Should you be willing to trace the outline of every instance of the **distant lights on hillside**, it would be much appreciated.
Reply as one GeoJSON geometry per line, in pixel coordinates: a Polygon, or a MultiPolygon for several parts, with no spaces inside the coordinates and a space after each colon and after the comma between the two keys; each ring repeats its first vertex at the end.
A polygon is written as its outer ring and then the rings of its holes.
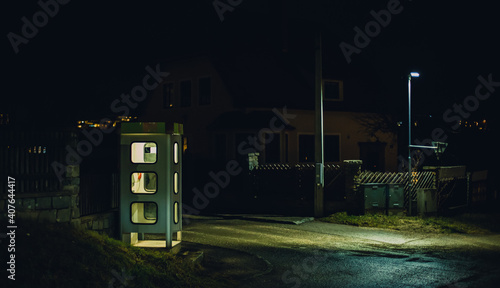
{"type": "Polygon", "coordinates": [[[460,126],[465,129],[469,129],[480,130],[484,131],[487,127],[487,123],[486,119],[481,120],[483,121],[460,121],[460,126]]]}
{"type": "Polygon", "coordinates": [[[99,120],[101,121],[95,120],[81,120],[77,122],[77,128],[81,129],[92,128],[100,128],[104,129],[110,126],[116,127],[117,123],[125,122],[129,122],[136,121],[138,117],[132,116],[118,116],[114,121],[112,120],[105,121],[99,120]]]}

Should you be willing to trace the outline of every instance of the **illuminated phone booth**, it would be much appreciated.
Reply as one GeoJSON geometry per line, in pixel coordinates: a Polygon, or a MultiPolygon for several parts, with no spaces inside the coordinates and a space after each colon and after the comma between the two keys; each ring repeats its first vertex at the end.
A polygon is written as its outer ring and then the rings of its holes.
{"type": "Polygon", "coordinates": [[[120,234],[124,242],[141,247],[160,247],[171,248],[181,242],[182,218],[182,192],[181,181],[182,145],[182,124],[175,123],[167,130],[164,122],[136,122],[134,123],[122,123],[121,129],[120,148],[120,234]]]}

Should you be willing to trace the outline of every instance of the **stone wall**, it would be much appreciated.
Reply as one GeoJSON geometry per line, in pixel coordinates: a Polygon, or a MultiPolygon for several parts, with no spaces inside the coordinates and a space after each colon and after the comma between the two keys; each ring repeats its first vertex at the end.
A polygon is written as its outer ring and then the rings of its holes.
{"type": "Polygon", "coordinates": [[[80,217],[80,218],[72,220],[72,225],[79,228],[95,231],[101,234],[106,234],[111,237],[118,239],[119,233],[119,208],[108,212],[90,215],[80,217]]]}
{"type": "Polygon", "coordinates": [[[60,191],[62,192],[53,193],[16,195],[16,217],[23,219],[28,219],[39,222],[62,223],[70,223],[74,219],[79,217],[78,198],[78,194],[76,194],[72,191],[60,191]]]}
{"type": "MultiPolygon", "coordinates": [[[[45,222],[52,223],[66,223],[82,229],[94,230],[100,233],[105,233],[112,237],[118,234],[117,230],[119,217],[117,216],[118,210],[114,211],[81,217],[79,206],[80,170],[78,165],[67,165],[66,172],[62,184],[62,191],[39,193],[15,193],[15,215],[17,219],[25,219],[41,223],[45,222]]],[[[4,196],[0,201],[0,215],[7,216],[7,200],[4,196]]]]}

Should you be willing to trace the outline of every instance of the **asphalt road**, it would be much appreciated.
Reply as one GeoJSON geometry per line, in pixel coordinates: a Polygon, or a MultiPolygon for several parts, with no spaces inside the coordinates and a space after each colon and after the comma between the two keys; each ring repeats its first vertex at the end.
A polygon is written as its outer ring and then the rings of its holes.
{"type": "Polygon", "coordinates": [[[500,279],[500,235],[477,235],[473,236],[456,234],[412,234],[380,229],[353,227],[312,221],[300,225],[208,217],[195,219],[190,219],[190,223],[183,228],[183,242],[204,251],[206,256],[203,265],[218,271],[220,277],[230,277],[239,282],[238,287],[415,287],[499,287],[500,279]]]}

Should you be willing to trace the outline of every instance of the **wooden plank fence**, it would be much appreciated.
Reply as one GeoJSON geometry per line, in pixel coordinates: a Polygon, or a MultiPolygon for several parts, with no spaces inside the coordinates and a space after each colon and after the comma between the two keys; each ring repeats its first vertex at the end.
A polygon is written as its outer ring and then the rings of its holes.
{"type": "Polygon", "coordinates": [[[81,182],[79,196],[79,201],[80,215],[82,216],[94,214],[98,213],[119,207],[119,176],[116,172],[112,174],[92,174],[82,175],[80,182],[81,182]]]}
{"type": "MultiPolygon", "coordinates": [[[[60,182],[51,165],[54,160],[64,164],[66,153],[65,146],[69,143],[77,141],[77,133],[74,131],[54,131],[32,130],[19,130],[14,127],[1,127],[0,132],[0,174],[3,178],[10,176],[16,178],[16,193],[31,193],[54,192],[59,191],[62,187],[60,182]]],[[[0,188],[0,195],[7,194],[7,187],[3,184],[0,188]]]]}
{"type": "MultiPolygon", "coordinates": [[[[39,194],[50,195],[61,191],[65,183],[60,181],[51,165],[55,161],[65,165],[67,152],[66,146],[75,147],[80,137],[77,130],[70,129],[62,130],[34,130],[8,125],[10,126],[0,126],[0,178],[5,179],[9,176],[16,178],[16,195],[39,194]]],[[[102,212],[119,207],[119,180],[117,174],[104,174],[80,175],[79,200],[80,216],[102,212]]],[[[7,185],[0,185],[0,199],[7,195],[7,185]]]]}
{"type": "MultiPolygon", "coordinates": [[[[267,195],[281,195],[286,197],[309,198],[313,196],[315,164],[297,164],[293,165],[287,164],[265,164],[256,166],[250,173],[253,185],[253,189],[262,196],[267,195]]],[[[325,164],[325,194],[332,191],[335,184],[339,182],[338,180],[342,173],[340,166],[335,164],[325,164]]]]}

